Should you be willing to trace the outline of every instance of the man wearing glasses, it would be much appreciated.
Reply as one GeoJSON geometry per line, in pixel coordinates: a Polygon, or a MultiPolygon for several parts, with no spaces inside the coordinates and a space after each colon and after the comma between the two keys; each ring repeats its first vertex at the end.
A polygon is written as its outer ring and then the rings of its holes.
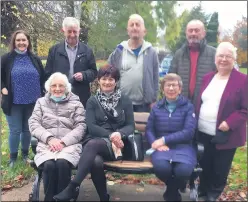
{"type": "Polygon", "coordinates": [[[182,94],[190,99],[194,105],[196,104],[198,93],[199,95],[200,86],[202,78],[205,74],[212,71],[216,69],[215,62],[215,54],[216,50],[214,47],[207,45],[206,38],[205,40],[206,33],[204,25],[200,20],[192,20],[187,24],[186,31],[186,38],[187,40],[185,44],[179,49],[176,52],[171,63],[171,66],[168,73],[175,73],[179,75],[182,79],[184,86],[182,90],[182,94]]]}

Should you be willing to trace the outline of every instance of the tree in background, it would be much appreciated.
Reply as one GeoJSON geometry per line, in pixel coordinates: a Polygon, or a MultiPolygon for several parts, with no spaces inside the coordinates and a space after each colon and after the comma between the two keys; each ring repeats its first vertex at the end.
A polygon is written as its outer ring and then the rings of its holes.
{"type": "MultiPolygon", "coordinates": [[[[186,15],[186,12],[182,18],[182,22],[183,21],[181,24],[179,37],[177,37],[177,40],[175,44],[172,44],[171,48],[170,48],[173,54],[178,49],[185,43],[186,39],[185,33],[186,27],[189,21],[196,19],[200,20],[204,23],[205,27],[206,27],[208,19],[209,19],[209,15],[204,12],[202,8],[201,2],[199,2],[199,3],[197,6],[193,7],[191,11],[190,11],[188,15],[186,15]]],[[[173,28],[174,24],[172,22],[168,28],[169,29],[175,29],[173,28]]],[[[180,23],[178,23],[178,26],[180,26],[180,23]]]]}
{"type": "Polygon", "coordinates": [[[243,66],[248,67],[247,54],[247,21],[247,17],[243,17],[241,21],[238,21],[234,29],[233,36],[233,44],[236,48],[237,46],[237,63],[243,66]]]}
{"type": "Polygon", "coordinates": [[[168,48],[173,52],[177,51],[176,50],[177,42],[178,41],[180,40],[181,32],[182,27],[184,22],[185,22],[189,15],[189,11],[185,10],[178,18],[175,18],[170,21],[166,29],[165,39],[167,43],[168,48]]]}
{"type": "Polygon", "coordinates": [[[219,27],[218,16],[218,12],[214,12],[211,16],[210,20],[206,28],[207,28],[206,39],[208,44],[214,47],[217,47],[218,45],[218,37],[219,33],[218,29],[219,27]]]}
{"type": "Polygon", "coordinates": [[[11,34],[15,31],[20,27],[20,22],[18,18],[14,15],[14,12],[17,7],[19,3],[20,2],[11,1],[5,2],[7,1],[1,1],[1,43],[8,45],[10,41],[11,34]]]}

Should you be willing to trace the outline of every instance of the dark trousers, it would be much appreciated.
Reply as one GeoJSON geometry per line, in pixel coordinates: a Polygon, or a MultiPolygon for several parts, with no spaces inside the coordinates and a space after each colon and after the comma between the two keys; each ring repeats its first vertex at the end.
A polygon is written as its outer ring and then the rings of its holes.
{"type": "Polygon", "coordinates": [[[215,144],[211,144],[211,138],[212,140],[213,136],[203,133],[199,132],[199,139],[202,144],[203,142],[204,148],[204,153],[200,161],[200,164],[203,170],[201,174],[200,175],[200,189],[202,192],[206,192],[208,196],[212,196],[216,199],[220,196],[225,187],[227,180],[227,179],[236,150],[236,148],[233,149],[217,150],[215,144]]]}
{"type": "Polygon", "coordinates": [[[105,140],[98,138],[88,141],[84,148],[79,161],[77,173],[73,180],[73,182],[79,185],[80,185],[85,178],[88,173],[91,172],[91,177],[100,199],[100,201],[104,201],[108,200],[106,181],[106,179],[104,171],[104,163],[103,165],[104,160],[111,160],[111,155],[108,148],[106,143],[105,140]]]}
{"type": "Polygon", "coordinates": [[[66,160],[64,159],[59,159],[55,161],[51,160],[46,161],[40,166],[38,166],[43,168],[43,173],[44,192],[45,196],[44,201],[54,201],[53,196],[59,193],[66,188],[69,183],[71,179],[71,174],[72,164],[66,160]]]}
{"type": "Polygon", "coordinates": [[[140,105],[133,105],[133,111],[136,112],[150,112],[150,104],[144,104],[140,105]]]}
{"type": "Polygon", "coordinates": [[[165,160],[155,160],[157,161],[152,161],[154,172],[157,177],[167,185],[167,187],[166,192],[171,196],[178,194],[178,190],[181,186],[183,184],[189,179],[193,171],[194,167],[194,166],[188,164],[175,162],[171,163],[169,161],[165,160]]]}

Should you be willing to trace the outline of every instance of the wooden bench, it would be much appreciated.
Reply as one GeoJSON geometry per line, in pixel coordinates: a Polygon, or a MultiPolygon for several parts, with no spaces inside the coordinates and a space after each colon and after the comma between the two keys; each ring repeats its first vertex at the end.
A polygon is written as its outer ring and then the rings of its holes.
{"type": "MultiPolygon", "coordinates": [[[[112,161],[104,162],[104,168],[106,171],[110,171],[119,173],[132,174],[149,174],[153,173],[153,166],[151,162],[150,161],[150,157],[145,155],[144,161],[112,161]]],[[[40,184],[42,177],[42,170],[38,169],[35,164],[32,160],[30,164],[33,168],[37,170],[37,174],[35,178],[35,180],[32,187],[32,191],[29,195],[29,201],[39,201],[39,194],[40,184]]],[[[190,197],[193,201],[197,201],[198,199],[198,185],[195,181],[196,177],[198,177],[199,172],[203,171],[202,170],[198,162],[197,165],[194,170],[194,171],[190,180],[190,197]]],[[[144,134],[146,127],[147,122],[149,115],[149,113],[138,113],[134,112],[135,128],[138,131],[143,133],[141,134],[144,134]]],[[[198,160],[202,154],[204,149],[202,145],[197,143],[196,147],[198,156],[198,160]]],[[[36,154],[36,147],[38,142],[37,139],[36,139],[32,137],[31,142],[32,151],[36,154]]],[[[146,141],[146,139],[143,135],[144,152],[144,154],[147,149],[149,149],[149,147],[146,141]]],[[[73,168],[76,169],[78,168],[73,168]]]]}

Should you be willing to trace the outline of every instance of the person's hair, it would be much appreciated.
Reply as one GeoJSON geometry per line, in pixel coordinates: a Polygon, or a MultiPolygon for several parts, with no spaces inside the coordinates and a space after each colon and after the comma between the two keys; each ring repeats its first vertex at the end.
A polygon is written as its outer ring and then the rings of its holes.
{"type": "Polygon", "coordinates": [[[31,39],[29,34],[23,30],[18,30],[16,31],[12,34],[9,46],[10,51],[12,51],[16,48],[15,46],[15,42],[17,34],[21,34],[20,33],[24,34],[27,38],[29,44],[27,48],[27,51],[31,52],[32,50],[31,39]]]}
{"type": "Polygon", "coordinates": [[[77,25],[75,26],[79,26],[77,27],[80,28],[80,24],[79,20],[73,17],[67,17],[63,20],[62,27],[63,29],[67,27],[73,26],[77,25]]]}
{"type": "Polygon", "coordinates": [[[45,83],[45,87],[46,91],[50,93],[50,89],[52,81],[57,78],[58,78],[64,81],[65,85],[65,93],[67,93],[71,92],[71,84],[70,84],[66,75],[59,72],[56,72],[52,74],[45,83]]]}
{"type": "Polygon", "coordinates": [[[145,27],[144,19],[138,14],[133,14],[129,16],[129,20],[132,19],[136,19],[140,21],[144,26],[145,27]]]}
{"type": "Polygon", "coordinates": [[[99,81],[102,77],[107,76],[107,77],[109,76],[115,79],[116,82],[118,82],[120,78],[120,74],[119,69],[118,69],[115,67],[109,64],[104,64],[106,65],[101,66],[98,72],[98,73],[97,77],[99,81]]]}
{"type": "Polygon", "coordinates": [[[222,42],[217,46],[216,53],[216,57],[219,53],[221,48],[222,49],[227,49],[231,51],[234,58],[236,61],[237,55],[237,48],[232,44],[229,42],[222,42]]]}
{"type": "Polygon", "coordinates": [[[187,23],[186,30],[188,26],[188,25],[192,23],[199,24],[202,26],[203,30],[205,30],[205,26],[203,22],[197,19],[194,19],[190,21],[187,23]]]}
{"type": "Polygon", "coordinates": [[[183,87],[183,83],[182,80],[180,76],[174,73],[169,73],[165,75],[161,82],[161,86],[160,86],[162,91],[163,91],[165,83],[169,81],[178,81],[179,87],[181,88],[183,87]]]}

